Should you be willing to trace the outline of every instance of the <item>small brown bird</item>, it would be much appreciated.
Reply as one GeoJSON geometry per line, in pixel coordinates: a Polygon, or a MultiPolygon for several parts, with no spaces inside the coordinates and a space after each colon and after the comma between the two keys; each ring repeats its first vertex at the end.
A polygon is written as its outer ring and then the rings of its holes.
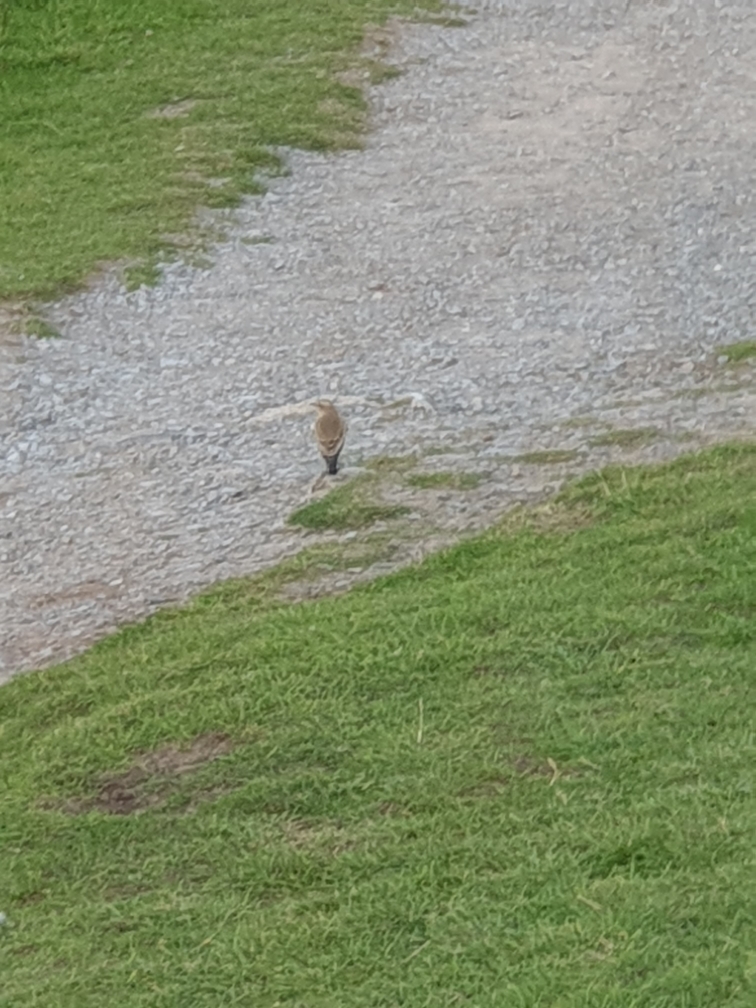
{"type": "Polygon", "coordinates": [[[347,429],[346,424],[330,400],[317,400],[313,404],[318,414],[313,429],[320,452],[326,462],[328,474],[335,475],[338,470],[338,458],[343,446],[347,429]]]}

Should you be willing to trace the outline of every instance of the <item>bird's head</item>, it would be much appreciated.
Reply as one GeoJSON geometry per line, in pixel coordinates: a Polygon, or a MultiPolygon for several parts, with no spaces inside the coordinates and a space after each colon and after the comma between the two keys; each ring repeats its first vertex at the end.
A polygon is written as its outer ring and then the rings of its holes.
{"type": "Polygon", "coordinates": [[[312,407],[316,409],[319,413],[333,408],[333,404],[330,400],[326,399],[317,399],[311,401],[312,407]]]}

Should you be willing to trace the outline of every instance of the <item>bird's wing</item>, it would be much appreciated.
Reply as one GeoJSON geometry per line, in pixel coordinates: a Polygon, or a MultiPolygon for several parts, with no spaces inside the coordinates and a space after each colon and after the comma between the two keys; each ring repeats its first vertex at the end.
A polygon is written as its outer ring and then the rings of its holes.
{"type": "Polygon", "coordinates": [[[329,413],[318,418],[315,424],[315,434],[323,455],[328,456],[335,455],[343,445],[346,433],[346,425],[339,415],[329,413]]]}
{"type": "Polygon", "coordinates": [[[331,437],[325,437],[319,436],[318,440],[321,450],[324,455],[333,455],[340,450],[343,445],[345,437],[345,431],[342,431],[331,437]]]}

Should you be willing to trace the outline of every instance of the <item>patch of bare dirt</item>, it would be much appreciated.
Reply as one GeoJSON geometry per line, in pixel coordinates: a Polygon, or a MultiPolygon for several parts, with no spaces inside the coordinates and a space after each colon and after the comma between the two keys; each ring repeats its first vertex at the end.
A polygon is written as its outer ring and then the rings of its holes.
{"type": "Polygon", "coordinates": [[[365,26],[362,44],[360,48],[360,55],[380,59],[386,58],[392,48],[396,46],[401,36],[403,21],[397,17],[391,17],[382,25],[369,23],[365,26]]]}
{"type": "MultiPolygon", "coordinates": [[[[112,815],[128,815],[154,808],[164,803],[174,788],[176,780],[231,752],[234,746],[228,736],[220,733],[209,733],[197,737],[186,745],[167,745],[148,753],[139,755],[131,767],[116,774],[103,775],[100,779],[97,792],[94,796],[72,799],[57,807],[70,814],[77,815],[97,811],[112,815]]],[[[218,789],[210,789],[211,794],[216,794],[218,789]]]]}

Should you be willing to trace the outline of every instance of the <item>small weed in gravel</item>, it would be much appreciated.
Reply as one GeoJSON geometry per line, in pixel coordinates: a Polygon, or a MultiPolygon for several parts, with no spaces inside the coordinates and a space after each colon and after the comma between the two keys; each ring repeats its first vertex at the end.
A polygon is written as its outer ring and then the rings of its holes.
{"type": "Polygon", "coordinates": [[[632,448],[647,444],[658,438],[659,432],[653,428],[635,428],[633,429],[618,429],[609,431],[590,440],[589,444],[596,447],[613,446],[624,448],[632,448]]]}
{"type": "Polygon", "coordinates": [[[467,490],[474,489],[481,484],[483,478],[480,474],[467,472],[460,473],[446,472],[420,473],[412,475],[407,478],[408,485],[421,489],[439,489],[446,488],[456,490],[467,490]]]}
{"type": "Polygon", "coordinates": [[[378,60],[366,60],[365,64],[368,74],[368,78],[371,85],[378,85],[386,81],[394,79],[402,75],[402,69],[382,62],[378,60]]]}
{"type": "Polygon", "coordinates": [[[756,341],[743,341],[720,347],[720,353],[727,357],[727,363],[737,363],[750,358],[756,357],[756,341]]]}
{"type": "Polygon", "coordinates": [[[461,28],[469,25],[469,20],[460,17],[437,15],[426,15],[419,13],[412,19],[423,24],[429,24],[437,27],[448,28],[461,28]]]}
{"type": "Polygon", "coordinates": [[[382,473],[401,471],[412,467],[417,464],[417,459],[415,455],[393,456],[385,455],[371,459],[365,463],[365,467],[375,472],[382,473]]]}
{"type": "Polygon", "coordinates": [[[596,425],[597,421],[595,417],[578,415],[564,421],[561,426],[566,429],[580,429],[596,425]]]}
{"type": "Polygon", "coordinates": [[[142,286],[149,287],[156,286],[160,279],[159,261],[157,255],[127,266],[124,271],[124,280],[127,291],[133,291],[142,286]]]}
{"type": "Polygon", "coordinates": [[[515,457],[515,461],[530,464],[547,465],[568,462],[574,460],[578,454],[576,450],[545,450],[524,453],[515,457]]]}
{"type": "Polygon", "coordinates": [[[56,329],[43,319],[35,316],[27,319],[24,325],[24,329],[27,335],[32,335],[42,339],[59,338],[60,334],[56,329]]]}

